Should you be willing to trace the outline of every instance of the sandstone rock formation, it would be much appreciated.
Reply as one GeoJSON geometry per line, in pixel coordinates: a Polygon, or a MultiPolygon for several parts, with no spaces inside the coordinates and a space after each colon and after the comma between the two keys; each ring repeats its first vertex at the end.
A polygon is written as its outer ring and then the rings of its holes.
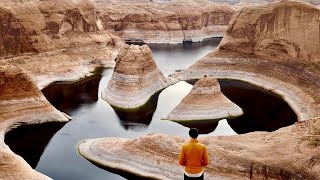
{"type": "MultiPolygon", "coordinates": [[[[0,179],[49,179],[32,169],[21,157],[14,154],[4,142],[4,133],[22,123],[32,124],[53,121],[68,121],[65,117],[50,105],[32,82],[33,80],[40,89],[53,81],[78,79],[98,66],[108,67],[114,65],[113,59],[117,57],[119,49],[123,46],[123,41],[105,30],[112,30],[125,38],[143,38],[147,42],[178,42],[191,39],[195,41],[208,37],[219,36],[226,30],[226,26],[235,10],[228,5],[211,5],[206,1],[177,1],[150,3],[142,0],[138,3],[124,3],[118,5],[106,0],[98,0],[94,3],[88,0],[3,0],[0,4],[0,93],[0,174],[0,179]],[[16,69],[12,64],[27,70],[16,69]],[[30,78],[24,74],[30,74],[30,78]],[[107,2],[108,6],[103,6],[107,2]]],[[[319,20],[314,17],[319,15],[317,8],[303,3],[291,2],[283,2],[257,9],[244,7],[236,16],[240,21],[232,21],[228,34],[217,52],[210,54],[188,70],[178,75],[180,79],[198,78],[205,74],[211,74],[217,77],[241,79],[264,87],[283,95],[298,114],[300,121],[319,116],[319,72],[317,47],[319,20]],[[312,33],[314,38],[307,38],[312,33]],[[298,36],[291,40],[293,34],[298,36]],[[308,27],[303,29],[301,25],[308,27]],[[287,19],[290,24],[286,24],[287,19]]],[[[277,178],[280,174],[284,177],[318,179],[319,155],[313,152],[319,152],[318,139],[319,134],[311,134],[307,136],[302,136],[310,126],[305,122],[273,133],[257,133],[236,137],[215,138],[211,149],[219,149],[222,165],[213,166],[219,171],[226,172],[230,171],[252,177],[269,176],[277,178]],[[305,146],[309,142],[317,147],[313,150],[305,146]],[[282,155],[269,154],[273,151],[282,155]],[[224,165],[225,160],[232,165],[224,165]],[[293,172],[299,175],[294,177],[293,172]],[[214,145],[221,143],[219,147],[214,145]]],[[[115,147],[116,156],[112,155],[113,160],[117,161],[122,158],[118,154],[127,155],[127,153],[115,147]]],[[[155,76],[163,82],[172,83],[159,72],[153,71],[155,76]]],[[[149,137],[145,143],[157,147],[158,142],[149,137]]],[[[172,140],[163,140],[163,144],[169,142],[170,146],[177,147],[172,140]]],[[[157,162],[149,158],[153,168],[156,163],[162,163],[161,157],[157,162]]],[[[137,162],[132,166],[140,172],[139,161],[130,161],[137,162]]],[[[208,177],[215,177],[222,173],[208,173],[208,177]]],[[[165,145],[155,149],[168,152],[165,145]]],[[[140,141],[129,141],[128,148],[140,141]]],[[[114,139],[115,143],[121,144],[123,140],[114,139]]],[[[143,67],[140,72],[150,74],[143,67]]],[[[137,156],[124,157],[134,160],[137,156]]],[[[132,173],[137,170],[128,168],[132,173]]],[[[147,87],[151,84],[139,84],[147,87]]],[[[161,135],[154,138],[161,140],[161,135]]],[[[99,156],[109,157],[99,153],[99,156]]],[[[178,176],[173,173],[170,177],[178,176]]],[[[158,85],[163,83],[156,81],[158,85]]],[[[182,140],[176,140],[181,144],[182,140]]],[[[314,127],[320,126],[315,123],[314,127]]],[[[172,158],[167,160],[173,162],[172,158]]]]}
{"type": "Polygon", "coordinates": [[[115,65],[113,61],[117,55],[120,48],[124,43],[119,37],[113,35],[106,31],[103,31],[94,4],[90,1],[49,0],[45,1],[31,0],[26,1],[11,1],[0,3],[0,18],[3,22],[0,26],[0,62],[12,64],[22,67],[31,73],[33,81],[41,88],[54,81],[63,80],[74,80],[84,76],[98,66],[110,67],[115,65]]]}
{"type": "Polygon", "coordinates": [[[274,58],[281,60],[287,60],[291,59],[298,60],[302,60],[310,62],[316,62],[320,61],[319,42],[319,23],[318,18],[320,10],[313,6],[306,3],[302,3],[293,1],[285,1],[277,3],[273,3],[264,6],[252,8],[245,8],[238,12],[235,17],[231,22],[227,34],[220,45],[220,50],[227,50],[239,52],[239,53],[252,54],[274,58]]]}
{"type": "Polygon", "coordinates": [[[241,108],[235,104],[222,94],[219,82],[215,78],[206,76],[196,82],[194,86],[187,96],[172,110],[168,116],[164,118],[173,121],[184,123],[195,121],[197,122],[210,120],[214,121],[218,121],[222,119],[226,119],[237,117],[243,114],[241,108]]]}
{"type": "MultiPolygon", "coordinates": [[[[225,137],[206,137],[200,138],[200,142],[204,143],[207,147],[209,154],[209,164],[205,171],[205,175],[207,179],[320,179],[320,144],[312,145],[315,141],[309,137],[317,135],[308,130],[320,125],[320,119],[297,123],[292,126],[281,129],[271,133],[259,132],[242,135],[225,137]]],[[[183,167],[178,165],[178,154],[182,145],[186,140],[181,138],[158,134],[152,134],[131,140],[120,138],[106,138],[86,140],[81,143],[78,147],[80,154],[95,164],[133,173],[139,175],[156,179],[181,179],[183,172],[183,167]]]]}
{"type": "MultiPolygon", "coordinates": [[[[230,78],[249,82],[282,95],[297,114],[300,121],[293,125],[273,132],[255,132],[242,135],[225,137],[208,137],[200,138],[200,141],[208,146],[210,163],[206,170],[206,176],[210,179],[215,179],[219,177],[235,179],[320,179],[320,141],[319,137],[320,115],[320,100],[319,91],[320,87],[319,54],[319,17],[320,9],[309,4],[293,1],[283,1],[276,3],[255,7],[242,8],[232,19],[226,34],[217,51],[210,53],[188,69],[171,76],[185,80],[201,78],[205,73],[220,78],[230,78]]],[[[178,152],[184,140],[180,138],[156,134],[141,137],[137,139],[130,140],[119,138],[107,138],[88,140],[81,143],[78,148],[81,154],[94,163],[103,166],[114,168],[144,176],[161,179],[180,179],[184,169],[177,166],[178,152]]]]}
{"type": "Polygon", "coordinates": [[[66,122],[69,120],[64,116],[49,103],[38,89],[32,82],[32,81],[26,72],[17,67],[11,66],[0,66],[0,139],[0,155],[1,159],[0,174],[0,179],[49,179],[49,178],[35,171],[19,156],[14,154],[4,142],[4,134],[11,129],[17,127],[21,124],[35,124],[54,121],[59,122],[66,122]]]}
{"type": "MultiPolygon", "coordinates": [[[[243,6],[241,7],[245,6],[256,5],[260,5],[267,4],[273,2],[278,2],[282,0],[231,0],[231,3],[238,3],[234,5],[239,6],[243,6]]],[[[298,1],[305,2],[315,5],[319,5],[320,3],[320,1],[316,0],[296,0],[298,1]]]]}
{"type": "Polygon", "coordinates": [[[319,94],[320,80],[320,73],[318,63],[320,59],[319,49],[320,43],[320,30],[319,21],[320,9],[309,4],[293,1],[283,1],[278,3],[272,3],[257,7],[252,7],[244,8],[237,13],[232,20],[225,36],[216,51],[210,53],[186,70],[172,75],[173,77],[181,79],[197,79],[201,77],[205,74],[212,75],[218,78],[227,78],[236,79],[248,82],[272,91],[283,96],[285,101],[290,105],[297,114],[299,120],[306,120],[320,116],[320,98],[319,94]]]}
{"type": "Polygon", "coordinates": [[[114,65],[114,60],[118,53],[118,49],[124,44],[120,38],[105,31],[99,26],[99,19],[96,15],[96,11],[94,5],[91,1],[48,0],[44,1],[36,0],[26,0],[22,1],[18,0],[4,0],[0,2],[0,75],[0,157],[0,179],[49,179],[48,177],[39,173],[34,170],[19,156],[14,154],[4,142],[4,134],[12,128],[16,127],[20,124],[31,124],[55,121],[67,121],[67,118],[54,108],[45,98],[39,90],[52,82],[60,80],[76,80],[88,74],[98,66],[109,67],[114,65]]]}
{"type": "Polygon", "coordinates": [[[152,56],[152,53],[150,49],[147,45],[140,46],[136,45],[125,45],[120,52],[120,53],[116,60],[116,65],[111,79],[108,84],[107,88],[102,92],[102,98],[114,107],[126,109],[134,109],[142,106],[149,100],[152,95],[165,88],[177,82],[177,80],[164,76],[157,67],[152,56]]]}
{"type": "Polygon", "coordinates": [[[232,15],[235,13],[235,9],[231,5],[225,4],[215,3],[205,0],[177,0],[158,2],[160,1],[124,1],[114,0],[106,1],[96,0],[96,6],[98,9],[101,20],[101,25],[106,29],[118,35],[124,39],[140,39],[148,43],[180,43],[184,40],[200,41],[205,38],[216,37],[222,37],[226,30],[232,15]]]}

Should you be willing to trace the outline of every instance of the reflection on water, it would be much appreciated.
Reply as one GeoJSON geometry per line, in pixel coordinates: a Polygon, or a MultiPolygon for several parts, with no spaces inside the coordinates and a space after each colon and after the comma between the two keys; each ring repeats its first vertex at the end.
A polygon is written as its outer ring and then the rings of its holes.
{"type": "MultiPolygon", "coordinates": [[[[172,121],[159,120],[163,117],[167,116],[174,107],[178,105],[183,98],[188,94],[193,86],[185,82],[180,82],[163,90],[159,95],[155,96],[145,110],[138,113],[130,112],[130,115],[113,109],[107,102],[101,99],[101,91],[106,88],[114,70],[109,70],[104,71],[101,75],[97,75],[74,83],[55,83],[44,89],[43,93],[52,104],[60,110],[68,113],[73,119],[62,127],[51,139],[46,148],[45,147],[50,138],[46,140],[41,150],[29,150],[37,155],[27,153],[23,153],[24,145],[18,145],[14,152],[21,155],[26,159],[31,158],[28,162],[40,172],[45,174],[54,179],[63,180],[93,180],[110,179],[115,180],[124,179],[119,173],[125,177],[130,179],[130,177],[113,170],[106,171],[97,167],[79,155],[76,148],[78,143],[82,140],[91,138],[112,137],[135,138],[151,133],[163,133],[174,136],[181,136],[188,139],[188,128],[172,121]],[[136,131],[137,127],[143,127],[140,131],[136,131]]],[[[177,70],[186,68],[192,64],[199,58],[209,52],[218,45],[215,39],[214,39],[203,44],[193,43],[191,47],[182,45],[170,45],[160,46],[152,45],[152,51],[159,69],[166,74],[170,74],[177,70]]],[[[250,100],[250,104],[253,100],[266,102],[258,98],[262,95],[253,91],[246,93],[235,83],[226,83],[220,82],[222,87],[222,91],[232,100],[244,109],[245,113],[250,113],[250,109],[246,108],[244,99],[240,101],[238,96],[243,96],[250,100]],[[238,91],[244,92],[239,94],[238,91]]],[[[235,131],[231,128],[226,120],[221,120],[218,124],[214,123],[204,125],[198,128],[205,133],[212,136],[219,135],[236,135],[235,131]]],[[[47,136],[48,131],[55,130],[50,124],[50,127],[45,127],[43,131],[33,130],[24,135],[16,135],[18,143],[30,140],[36,140],[40,137],[47,136]],[[38,138],[33,138],[29,137],[28,133],[35,133],[38,138]],[[26,136],[26,140],[22,139],[26,136]]],[[[247,119],[235,119],[229,121],[237,132],[242,133],[249,130],[252,120],[246,124],[247,119]]],[[[28,147],[32,148],[40,143],[31,141],[27,143],[28,147]]],[[[261,110],[268,114],[269,110],[264,106],[261,110]]],[[[7,134],[5,142],[9,141],[11,135],[7,134]]],[[[16,145],[8,143],[13,150],[16,145]]],[[[267,119],[259,118],[259,120],[267,121],[267,119]]],[[[257,123],[266,123],[257,121],[257,123]]],[[[16,133],[12,131],[13,135],[16,133]]]]}
{"type": "Polygon", "coordinates": [[[218,124],[217,120],[211,120],[213,121],[209,120],[205,121],[201,120],[200,122],[195,121],[185,122],[175,122],[189,128],[197,128],[199,132],[199,134],[208,134],[212,132],[217,128],[218,124]]]}
{"type": "Polygon", "coordinates": [[[137,109],[131,110],[127,110],[121,109],[114,107],[112,107],[119,118],[120,119],[120,123],[126,130],[130,129],[131,130],[142,130],[147,128],[151,121],[154,113],[157,107],[158,99],[160,92],[158,92],[151,97],[146,104],[141,107],[137,109]]]}
{"type": "Polygon", "coordinates": [[[274,131],[282,127],[288,126],[293,124],[297,122],[298,118],[294,111],[290,107],[280,96],[271,92],[247,83],[239,81],[229,80],[219,80],[221,87],[222,92],[231,100],[242,108],[245,114],[235,119],[227,120],[230,125],[237,133],[241,134],[256,131],[274,131]]]}
{"type": "MultiPolygon", "coordinates": [[[[222,93],[232,101],[240,107],[241,107],[244,113],[242,116],[232,119],[228,120],[227,122],[236,133],[241,134],[257,131],[267,131],[269,132],[277,130],[282,127],[285,127],[293,124],[298,121],[298,117],[288,104],[278,95],[272,92],[256,86],[250,84],[242,81],[232,80],[226,80],[218,79],[220,84],[222,93]]],[[[198,81],[196,80],[188,80],[187,82],[193,85],[198,81]]]]}
{"type": "Polygon", "coordinates": [[[193,64],[199,59],[211,51],[218,45],[222,38],[211,38],[204,41],[196,43],[174,44],[151,44],[149,45],[151,49],[158,67],[163,73],[168,75],[173,73],[177,70],[185,69],[193,64]]]}
{"type": "Polygon", "coordinates": [[[98,91],[99,83],[102,77],[101,74],[95,74],[95,75],[85,78],[76,82],[57,82],[53,83],[47,87],[42,90],[43,93],[46,97],[49,102],[58,109],[68,113],[82,105],[96,102],[98,99],[98,91]]]}
{"type": "Polygon", "coordinates": [[[45,123],[40,125],[23,125],[16,129],[12,130],[5,134],[5,142],[10,148],[13,152],[23,157],[29,164],[32,168],[36,167],[38,163],[40,158],[44,151],[48,143],[55,133],[63,127],[65,123],[45,123]]]}

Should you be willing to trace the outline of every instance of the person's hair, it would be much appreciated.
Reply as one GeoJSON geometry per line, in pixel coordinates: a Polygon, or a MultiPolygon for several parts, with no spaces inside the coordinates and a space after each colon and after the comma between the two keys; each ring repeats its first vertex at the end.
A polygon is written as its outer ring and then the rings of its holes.
{"type": "Polygon", "coordinates": [[[189,133],[190,137],[191,137],[195,139],[198,137],[198,130],[195,128],[191,128],[189,131],[189,133]]]}

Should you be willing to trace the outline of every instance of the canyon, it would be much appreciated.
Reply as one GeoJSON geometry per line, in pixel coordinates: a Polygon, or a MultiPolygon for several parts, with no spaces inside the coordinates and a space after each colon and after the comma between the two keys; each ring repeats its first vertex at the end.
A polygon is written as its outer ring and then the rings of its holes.
{"type": "MultiPolygon", "coordinates": [[[[320,103],[319,89],[320,85],[320,54],[319,50],[320,36],[319,22],[320,12],[318,1],[309,0],[304,2],[292,1],[243,1],[199,0],[193,1],[189,0],[121,2],[117,0],[58,0],[5,0],[0,3],[0,155],[0,179],[51,179],[49,177],[36,171],[21,157],[13,153],[10,148],[4,143],[5,133],[20,126],[50,122],[69,122],[70,116],[55,109],[39,91],[55,81],[76,81],[96,73],[98,67],[114,68],[115,77],[109,82],[119,83],[113,80],[122,80],[121,85],[128,83],[125,77],[132,78],[138,71],[147,77],[145,86],[155,88],[147,94],[139,97],[139,104],[131,104],[125,99],[122,104],[115,103],[106,94],[112,92],[109,88],[103,95],[105,100],[117,107],[134,108],[141,106],[156,92],[179,81],[198,80],[205,74],[216,78],[242,80],[263,88],[282,96],[297,114],[299,122],[273,132],[257,132],[227,137],[203,137],[199,140],[207,145],[211,159],[206,172],[209,178],[224,179],[259,179],[263,178],[280,179],[316,179],[320,177],[319,131],[320,103]],[[148,46],[125,45],[125,41],[148,43],[167,43],[196,42],[211,37],[224,37],[218,49],[209,53],[189,68],[166,77],[158,69],[152,58],[152,54],[148,46]]],[[[162,134],[149,134],[132,140],[116,137],[85,140],[78,147],[81,155],[98,165],[117,169],[145,177],[160,179],[178,179],[183,172],[176,161],[179,148],[185,139],[162,134]]],[[[120,95],[129,94],[133,88],[137,95],[141,94],[141,88],[131,81],[132,89],[127,89],[120,95]]],[[[112,91],[118,93],[117,88],[112,91]]]]}
{"type": "Polygon", "coordinates": [[[111,32],[116,34],[126,40],[141,40],[147,43],[180,43],[183,41],[200,41],[206,38],[215,37],[222,37],[226,30],[231,17],[235,12],[235,8],[227,4],[214,3],[206,0],[189,0],[185,1],[179,0],[174,0],[170,1],[165,1],[161,3],[143,2],[145,3],[128,1],[97,1],[97,6],[101,16],[101,20],[103,27],[111,32]]]}
{"type": "MultiPolygon", "coordinates": [[[[183,80],[191,80],[200,79],[204,74],[213,76],[217,78],[242,80],[264,88],[282,96],[287,103],[291,106],[298,116],[298,122],[291,126],[283,128],[273,132],[255,132],[242,135],[226,137],[203,137],[200,141],[208,146],[211,159],[209,165],[206,169],[206,174],[209,178],[218,179],[222,177],[233,179],[315,179],[320,178],[319,132],[319,94],[320,80],[318,63],[319,59],[319,17],[320,9],[307,3],[292,1],[282,1],[265,5],[241,8],[232,18],[225,35],[217,50],[210,53],[202,58],[188,69],[172,74],[171,77],[183,80]]],[[[101,166],[110,167],[135,174],[139,176],[158,179],[178,179],[183,172],[177,164],[178,151],[185,139],[159,134],[150,134],[132,140],[114,137],[85,140],[78,147],[81,154],[93,163],[101,166]]]]}

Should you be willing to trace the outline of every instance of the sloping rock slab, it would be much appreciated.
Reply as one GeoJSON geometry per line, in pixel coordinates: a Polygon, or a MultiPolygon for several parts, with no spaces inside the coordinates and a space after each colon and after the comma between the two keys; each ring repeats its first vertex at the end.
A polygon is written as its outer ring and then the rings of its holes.
{"type": "Polygon", "coordinates": [[[50,179],[50,178],[34,170],[19,156],[13,153],[4,142],[4,134],[11,129],[17,127],[21,124],[33,124],[56,121],[57,122],[67,122],[68,120],[65,116],[53,107],[46,99],[36,85],[32,83],[31,79],[24,70],[21,69],[14,66],[1,66],[0,69],[0,138],[0,179],[16,180],[17,179],[50,179]]]}
{"type": "MultiPolygon", "coordinates": [[[[204,137],[199,139],[202,143],[206,145],[209,153],[209,164],[205,171],[205,175],[207,179],[297,179],[320,179],[320,144],[313,144],[316,142],[315,137],[320,135],[319,127],[320,123],[320,119],[296,123],[289,127],[283,128],[271,133],[261,132],[250,133],[243,135],[223,137],[204,137]]],[[[113,168],[145,177],[157,179],[182,179],[183,167],[178,165],[178,154],[185,139],[159,134],[150,134],[139,138],[131,140],[113,137],[87,140],[83,141],[78,147],[80,154],[92,162],[100,166],[113,168]]]]}
{"type": "MultiPolygon", "coordinates": [[[[159,179],[163,180],[174,179],[183,179],[183,168],[178,165],[178,155],[181,146],[184,140],[180,138],[157,134],[152,134],[141,138],[132,140],[129,140],[121,138],[106,138],[87,140],[83,141],[78,147],[80,154],[95,164],[100,166],[119,169],[124,172],[129,172],[147,179],[159,179]]],[[[206,175],[206,178],[211,179],[229,179],[227,178],[223,178],[218,175],[211,175],[206,175]]]]}

